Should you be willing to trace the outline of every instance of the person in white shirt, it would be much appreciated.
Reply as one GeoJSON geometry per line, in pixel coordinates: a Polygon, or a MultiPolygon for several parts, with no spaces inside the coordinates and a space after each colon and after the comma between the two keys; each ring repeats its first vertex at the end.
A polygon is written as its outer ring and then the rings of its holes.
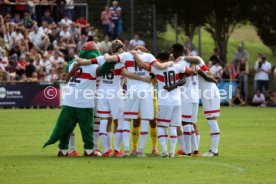
{"type": "Polygon", "coordinates": [[[259,106],[265,103],[265,98],[264,94],[260,93],[259,89],[254,96],[252,101],[252,105],[255,106],[259,106]]]}
{"type": "Polygon", "coordinates": [[[104,39],[101,43],[100,41],[100,47],[102,54],[109,53],[110,53],[111,46],[112,44],[111,43],[108,35],[105,35],[104,39]]]}
{"type": "Polygon", "coordinates": [[[64,39],[69,40],[71,37],[71,35],[69,31],[68,30],[68,26],[65,24],[64,24],[61,31],[60,30],[59,36],[63,37],[64,39]]]}
{"type": "Polygon", "coordinates": [[[38,31],[44,34],[45,35],[47,35],[51,33],[51,31],[48,26],[48,22],[46,21],[42,21],[42,25],[39,27],[38,31]]]}
{"type": "Polygon", "coordinates": [[[59,56],[59,52],[57,51],[55,51],[53,56],[50,57],[49,60],[52,64],[54,66],[56,67],[54,68],[64,67],[65,62],[63,58],[59,56]]]}
{"type": "Polygon", "coordinates": [[[35,46],[36,47],[41,50],[42,49],[46,50],[49,44],[49,39],[43,32],[39,32],[37,26],[34,26],[33,29],[33,31],[29,33],[29,36],[30,40],[35,46]]]}
{"type": "Polygon", "coordinates": [[[255,76],[254,80],[255,80],[257,85],[256,87],[261,93],[265,94],[269,87],[269,75],[271,72],[271,63],[267,61],[265,56],[264,55],[260,55],[257,62],[255,64],[254,69],[256,73],[255,76]]]}
{"type": "Polygon", "coordinates": [[[130,40],[130,44],[131,48],[135,48],[137,46],[145,46],[145,43],[142,39],[141,41],[138,34],[135,34],[134,37],[135,38],[130,40]]]}
{"type": "Polygon", "coordinates": [[[24,40],[24,38],[21,32],[21,30],[22,29],[18,28],[13,32],[12,31],[11,37],[11,41],[12,39],[11,45],[13,45],[17,42],[22,42],[20,41],[24,40]]]}
{"type": "Polygon", "coordinates": [[[70,20],[68,15],[65,15],[63,19],[60,21],[61,25],[67,25],[68,27],[73,23],[71,19],[70,20]]]}
{"type": "Polygon", "coordinates": [[[222,79],[223,69],[219,62],[215,62],[217,63],[213,64],[211,68],[210,69],[210,70],[215,78],[219,80],[222,79]]]}

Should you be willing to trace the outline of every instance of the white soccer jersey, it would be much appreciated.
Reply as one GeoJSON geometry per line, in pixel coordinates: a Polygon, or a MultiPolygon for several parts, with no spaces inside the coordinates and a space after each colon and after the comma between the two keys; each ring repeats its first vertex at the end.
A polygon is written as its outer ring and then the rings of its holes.
{"type": "MultiPolygon", "coordinates": [[[[124,65],[130,73],[133,73],[142,77],[150,77],[149,72],[139,67],[135,61],[135,59],[134,57],[131,53],[127,52],[126,52],[119,55],[118,54],[119,62],[120,62],[124,64],[124,65]]],[[[128,77],[127,82],[127,88],[130,89],[152,89],[152,84],[137,80],[129,79],[128,77]]],[[[158,60],[151,54],[147,53],[143,53],[139,52],[139,55],[142,60],[147,63],[151,65],[158,60]]]]}
{"type": "Polygon", "coordinates": [[[170,92],[162,88],[165,86],[169,86],[172,85],[180,80],[180,73],[185,73],[187,69],[184,65],[180,64],[177,63],[168,68],[164,70],[160,70],[156,68],[153,65],[151,72],[156,75],[156,76],[158,83],[158,105],[167,106],[179,106],[181,105],[180,88],[177,88],[171,91],[170,92]]]}
{"type": "MultiPolygon", "coordinates": [[[[121,87],[121,77],[122,69],[125,67],[123,63],[118,63],[114,65],[114,70],[112,70],[108,72],[103,76],[100,77],[99,89],[114,89],[119,90],[121,87]]],[[[104,64],[105,63],[104,56],[100,56],[96,58],[97,62],[100,66],[104,64]]]]}
{"type": "MultiPolygon", "coordinates": [[[[186,82],[183,87],[182,90],[182,102],[186,102],[199,103],[199,92],[198,79],[198,75],[196,74],[186,74],[186,82]]],[[[191,67],[191,64],[188,62],[184,60],[182,60],[178,63],[186,67],[191,67]]],[[[196,66],[196,70],[199,70],[199,66],[197,64],[196,66]]]]}
{"type": "MultiPolygon", "coordinates": [[[[96,91],[96,85],[97,73],[99,66],[100,65],[98,65],[92,64],[94,65],[82,66],[74,73],[74,75],[67,84],[63,93],[63,105],[80,108],[94,108],[94,99],[96,91]]],[[[69,67],[69,72],[72,68],[74,63],[76,63],[77,62],[73,62],[69,67]]]]}

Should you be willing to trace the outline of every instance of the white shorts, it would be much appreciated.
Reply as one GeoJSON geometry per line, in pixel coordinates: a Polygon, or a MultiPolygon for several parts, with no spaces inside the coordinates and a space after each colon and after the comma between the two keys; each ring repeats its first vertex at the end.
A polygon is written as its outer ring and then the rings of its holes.
{"type": "Polygon", "coordinates": [[[138,113],[140,113],[140,118],[143,119],[147,119],[152,120],[154,117],[154,112],[153,97],[151,93],[149,92],[144,92],[143,98],[141,94],[139,97],[137,93],[132,93],[132,94],[127,96],[125,100],[124,118],[127,119],[137,119],[138,117],[138,113]]]}
{"type": "Polygon", "coordinates": [[[106,98],[100,99],[98,100],[97,115],[98,116],[102,118],[106,118],[111,117],[114,119],[119,119],[123,118],[124,105],[124,101],[123,98],[115,98],[117,97],[110,99],[104,99],[106,98]]]}
{"type": "Polygon", "coordinates": [[[181,126],[181,106],[164,106],[160,105],[159,107],[158,105],[157,125],[162,126],[167,126],[165,127],[172,126],[181,126]]]}
{"type": "Polygon", "coordinates": [[[197,122],[198,108],[199,104],[198,103],[186,102],[182,102],[182,122],[196,123],[197,122]]]}
{"type": "Polygon", "coordinates": [[[207,119],[208,118],[219,117],[220,115],[220,98],[213,98],[209,99],[202,99],[202,104],[204,112],[204,113],[207,119]]]}

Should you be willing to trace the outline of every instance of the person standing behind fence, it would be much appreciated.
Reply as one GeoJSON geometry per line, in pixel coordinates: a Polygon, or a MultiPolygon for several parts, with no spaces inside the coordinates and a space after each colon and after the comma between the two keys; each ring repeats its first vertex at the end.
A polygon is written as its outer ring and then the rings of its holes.
{"type": "Polygon", "coordinates": [[[265,94],[269,87],[269,75],[271,72],[271,63],[267,61],[265,56],[261,54],[261,56],[260,54],[258,60],[255,64],[254,68],[256,72],[254,80],[255,80],[257,84],[257,88],[261,93],[265,94]]]}
{"type": "Polygon", "coordinates": [[[111,34],[110,33],[112,32],[111,19],[112,15],[110,11],[108,6],[106,4],[104,11],[101,12],[101,19],[103,28],[104,36],[108,35],[110,36],[111,34]]]}
{"type": "Polygon", "coordinates": [[[112,39],[116,39],[118,37],[119,31],[119,23],[121,20],[121,14],[122,8],[119,6],[117,1],[113,1],[112,4],[112,5],[109,9],[111,13],[111,17],[112,23],[113,28],[112,39]]]}
{"type": "Polygon", "coordinates": [[[245,102],[247,102],[248,88],[248,80],[249,68],[248,63],[246,58],[242,58],[239,63],[237,69],[237,73],[239,77],[239,83],[241,92],[241,96],[245,102]]]}

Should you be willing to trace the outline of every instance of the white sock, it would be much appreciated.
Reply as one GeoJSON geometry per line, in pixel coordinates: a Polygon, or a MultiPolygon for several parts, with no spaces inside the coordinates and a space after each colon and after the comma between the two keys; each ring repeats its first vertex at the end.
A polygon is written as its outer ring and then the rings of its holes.
{"type": "Polygon", "coordinates": [[[93,150],[94,149],[85,149],[85,151],[88,155],[92,154],[93,150]]]}
{"type": "Polygon", "coordinates": [[[167,149],[167,129],[162,127],[157,127],[157,131],[159,144],[160,144],[162,149],[162,153],[166,153],[168,152],[167,149]]]}
{"type": "Polygon", "coordinates": [[[112,142],[113,132],[111,131],[107,133],[107,145],[108,149],[112,149],[112,142]]]}
{"type": "Polygon", "coordinates": [[[94,149],[98,149],[98,144],[99,130],[99,126],[100,122],[94,122],[94,132],[93,137],[94,145],[94,149]]]}
{"type": "Polygon", "coordinates": [[[123,119],[118,119],[118,125],[117,130],[115,134],[114,147],[114,148],[116,151],[120,151],[120,146],[122,141],[122,137],[123,123],[123,119]]]}
{"type": "Polygon", "coordinates": [[[199,149],[200,141],[200,134],[196,135],[198,147],[199,149]]]}
{"type": "Polygon", "coordinates": [[[67,150],[59,149],[59,151],[61,151],[63,155],[67,155],[66,154],[68,151],[67,150]]]}
{"type": "Polygon", "coordinates": [[[189,125],[191,126],[191,140],[192,146],[194,150],[194,151],[198,151],[197,139],[195,131],[193,125],[189,125]]]}
{"type": "Polygon", "coordinates": [[[148,133],[148,129],[149,121],[147,120],[141,120],[141,128],[140,137],[139,148],[139,152],[143,152],[144,150],[144,149],[146,142],[148,133]]]}
{"type": "Polygon", "coordinates": [[[184,136],[185,148],[185,152],[186,154],[190,154],[191,152],[191,126],[189,125],[184,125],[183,128],[184,136]]]}
{"type": "Polygon", "coordinates": [[[184,139],[184,135],[183,134],[179,136],[178,137],[178,142],[181,150],[184,151],[185,151],[185,144],[184,139]]]}
{"type": "Polygon", "coordinates": [[[107,129],[108,120],[106,119],[101,119],[100,122],[100,128],[99,132],[100,140],[103,150],[103,153],[106,153],[108,151],[107,142],[107,134],[106,127],[107,129]]]}
{"type": "Polygon", "coordinates": [[[210,128],[211,142],[211,149],[214,153],[218,153],[218,147],[220,135],[220,130],[218,124],[216,120],[207,120],[208,124],[210,128]]]}
{"type": "Polygon", "coordinates": [[[130,142],[129,144],[130,138],[130,122],[126,120],[124,120],[123,125],[123,129],[122,133],[123,131],[122,135],[124,144],[124,151],[129,151],[129,146],[130,142]]]}
{"type": "Polygon", "coordinates": [[[177,127],[170,127],[170,153],[174,155],[175,154],[175,150],[177,142],[177,127]]]}
{"type": "Polygon", "coordinates": [[[72,132],[69,139],[69,146],[70,152],[76,151],[75,150],[75,134],[76,133],[72,132]]]}

